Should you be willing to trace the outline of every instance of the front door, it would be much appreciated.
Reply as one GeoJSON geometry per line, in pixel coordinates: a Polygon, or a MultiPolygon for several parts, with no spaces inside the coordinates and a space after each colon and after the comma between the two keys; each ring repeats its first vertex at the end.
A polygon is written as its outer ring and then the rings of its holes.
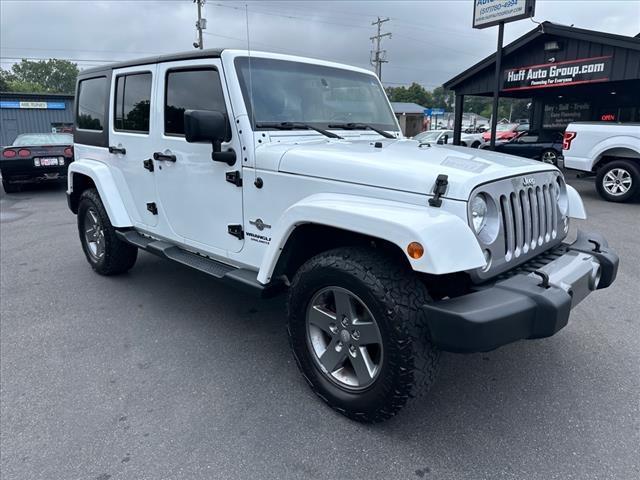
{"type": "Polygon", "coordinates": [[[109,158],[110,168],[122,172],[115,180],[125,182],[128,195],[125,194],[125,204],[134,223],[139,228],[151,230],[158,224],[158,217],[153,212],[153,204],[156,200],[156,189],[153,173],[145,167],[145,161],[149,159],[150,141],[156,127],[150,120],[150,112],[155,109],[154,98],[154,77],[157,67],[153,65],[146,65],[115,70],[112,76],[111,97],[113,101],[110,107],[109,158]]]}
{"type": "Polygon", "coordinates": [[[242,188],[226,180],[226,172],[241,171],[241,150],[226,89],[220,59],[201,59],[190,62],[188,66],[183,62],[167,62],[158,65],[158,88],[156,99],[159,109],[159,128],[152,144],[157,157],[155,177],[161,221],[167,221],[167,238],[176,235],[177,239],[195,248],[223,255],[227,252],[237,252],[242,248],[243,240],[229,233],[229,226],[242,225],[242,188]],[[223,151],[231,148],[239,155],[234,166],[211,160],[212,145],[207,143],[187,143],[184,136],[184,111],[191,110],[215,110],[227,113],[232,125],[232,139],[222,144],[223,151]]]}

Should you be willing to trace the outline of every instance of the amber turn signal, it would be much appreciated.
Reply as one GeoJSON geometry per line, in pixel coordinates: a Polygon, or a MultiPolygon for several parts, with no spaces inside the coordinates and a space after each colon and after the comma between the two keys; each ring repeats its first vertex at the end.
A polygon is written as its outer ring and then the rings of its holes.
{"type": "Polygon", "coordinates": [[[422,257],[424,253],[424,249],[423,247],[420,243],[416,242],[411,242],[407,247],[407,252],[409,256],[413,259],[418,259],[422,257]]]}

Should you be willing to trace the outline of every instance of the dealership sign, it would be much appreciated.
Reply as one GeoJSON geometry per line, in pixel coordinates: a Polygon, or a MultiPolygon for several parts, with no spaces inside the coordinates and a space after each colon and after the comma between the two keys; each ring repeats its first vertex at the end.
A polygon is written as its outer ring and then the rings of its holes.
{"type": "Polygon", "coordinates": [[[425,111],[423,112],[425,116],[435,116],[444,115],[445,112],[444,108],[428,108],[423,110],[425,111]]]}
{"type": "Polygon", "coordinates": [[[473,27],[480,29],[485,28],[502,23],[510,22],[534,16],[535,0],[474,0],[473,27]]]}
{"type": "Polygon", "coordinates": [[[0,101],[0,108],[5,109],[49,109],[62,110],[66,109],[65,102],[47,102],[25,101],[0,101]]]}
{"type": "Polygon", "coordinates": [[[611,68],[611,56],[596,57],[537,65],[508,69],[504,71],[502,91],[511,91],[575,85],[580,84],[608,81],[611,68]]]}

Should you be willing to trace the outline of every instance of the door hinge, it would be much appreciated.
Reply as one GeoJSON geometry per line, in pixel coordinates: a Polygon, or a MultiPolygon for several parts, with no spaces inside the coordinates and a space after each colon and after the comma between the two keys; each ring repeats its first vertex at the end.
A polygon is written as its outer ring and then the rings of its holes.
{"type": "Polygon", "coordinates": [[[151,202],[146,204],[147,206],[147,210],[153,214],[153,215],[157,215],[158,214],[158,210],[155,202],[151,202]]]}
{"type": "Polygon", "coordinates": [[[149,172],[153,172],[154,171],[154,167],[153,160],[151,159],[146,159],[148,160],[144,160],[143,163],[144,168],[148,170],[149,172]]]}
{"type": "Polygon", "coordinates": [[[240,188],[243,184],[242,178],[239,171],[229,171],[231,172],[226,172],[225,177],[226,175],[226,181],[235,185],[240,188]]]}
{"type": "Polygon", "coordinates": [[[232,225],[228,225],[228,232],[229,234],[234,236],[241,240],[244,239],[244,232],[241,224],[234,224],[232,225]]]}

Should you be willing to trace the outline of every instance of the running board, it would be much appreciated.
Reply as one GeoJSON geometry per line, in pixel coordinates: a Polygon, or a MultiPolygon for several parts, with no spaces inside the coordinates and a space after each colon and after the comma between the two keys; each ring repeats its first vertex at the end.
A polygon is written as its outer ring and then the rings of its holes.
{"type": "Polygon", "coordinates": [[[157,240],[144,236],[133,230],[118,230],[115,234],[123,241],[155,255],[168,259],[204,273],[208,275],[251,291],[259,296],[266,298],[274,296],[281,291],[284,286],[281,282],[264,285],[257,281],[257,272],[246,269],[234,267],[198,254],[190,252],[168,242],[157,240]]]}

